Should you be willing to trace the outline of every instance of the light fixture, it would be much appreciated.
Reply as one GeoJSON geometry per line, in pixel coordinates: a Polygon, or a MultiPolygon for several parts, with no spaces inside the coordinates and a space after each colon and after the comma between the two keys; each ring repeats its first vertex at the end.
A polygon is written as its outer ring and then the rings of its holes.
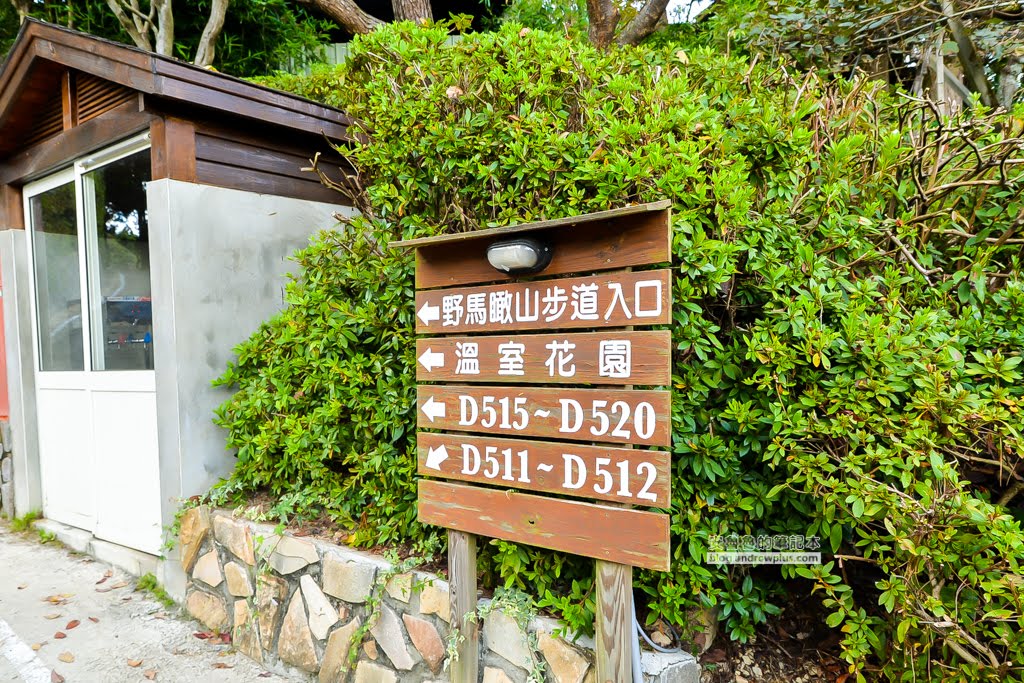
{"type": "Polygon", "coordinates": [[[500,272],[512,275],[520,275],[533,274],[540,272],[550,264],[552,257],[552,249],[550,245],[535,238],[518,238],[492,243],[487,249],[487,258],[490,265],[500,272]]]}

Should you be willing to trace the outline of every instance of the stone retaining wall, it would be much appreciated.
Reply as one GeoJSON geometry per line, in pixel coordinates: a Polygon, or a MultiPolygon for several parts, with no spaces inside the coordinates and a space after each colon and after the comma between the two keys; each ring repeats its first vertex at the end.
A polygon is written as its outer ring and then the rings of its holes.
{"type": "MultiPolygon", "coordinates": [[[[189,578],[185,602],[188,612],[211,630],[231,633],[235,649],[273,669],[298,669],[323,683],[352,680],[356,683],[392,683],[448,680],[444,668],[450,611],[447,582],[423,572],[396,573],[396,567],[376,556],[316,540],[276,535],[271,527],[234,518],[230,514],[200,506],[187,511],[181,519],[180,544],[181,565],[189,578]],[[360,638],[355,665],[349,666],[349,652],[355,638],[360,638]]],[[[535,618],[524,632],[513,618],[495,609],[485,618],[481,631],[481,680],[485,683],[525,683],[535,661],[544,664],[547,682],[587,683],[594,680],[592,642],[582,638],[573,644],[553,635],[559,624],[551,619],[535,618]]],[[[645,680],[655,683],[698,683],[699,666],[690,654],[644,653],[645,680]]]]}

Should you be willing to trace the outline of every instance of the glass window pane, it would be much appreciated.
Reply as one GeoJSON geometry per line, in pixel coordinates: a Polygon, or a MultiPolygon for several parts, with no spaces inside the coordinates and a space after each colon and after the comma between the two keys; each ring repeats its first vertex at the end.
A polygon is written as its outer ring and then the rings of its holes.
{"type": "Polygon", "coordinates": [[[33,235],[34,268],[39,336],[39,355],[40,369],[46,371],[68,371],[84,369],[79,251],[74,183],[69,183],[29,198],[30,219],[33,235]]]}
{"type": "Polygon", "coordinates": [[[98,370],[140,370],[153,368],[153,330],[148,227],[145,184],[150,180],[150,157],[148,149],[114,162],[87,174],[83,186],[87,195],[87,205],[95,214],[96,248],[95,272],[89,271],[94,323],[94,368],[98,370]]]}

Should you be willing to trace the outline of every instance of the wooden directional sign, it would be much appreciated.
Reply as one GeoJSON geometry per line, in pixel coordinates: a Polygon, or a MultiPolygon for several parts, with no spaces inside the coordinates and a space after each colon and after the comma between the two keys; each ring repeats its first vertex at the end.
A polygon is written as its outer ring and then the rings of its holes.
{"type": "Polygon", "coordinates": [[[670,446],[671,409],[669,392],[658,390],[648,391],[485,386],[421,385],[418,389],[418,427],[515,436],[566,439],[575,441],[624,443],[659,446],[670,446]]]}
{"type": "Polygon", "coordinates": [[[671,279],[669,270],[622,272],[583,277],[439,290],[420,291],[416,295],[416,332],[423,334],[441,334],[634,326],[665,325],[671,323],[671,279]]]}
{"type": "Polygon", "coordinates": [[[555,491],[568,496],[596,499],[629,504],[666,508],[670,502],[670,458],[668,452],[542,441],[511,439],[454,434],[421,433],[418,438],[418,472],[424,475],[545,492],[555,491]]]}
{"type": "Polygon", "coordinates": [[[421,522],[448,527],[453,624],[465,634],[451,672],[453,682],[475,683],[478,679],[474,613],[476,534],[597,558],[597,671],[600,681],[628,680],[631,633],[631,566],[666,571],[670,561],[669,516],[661,511],[671,508],[671,453],[660,449],[671,445],[671,412],[670,385],[672,344],[669,330],[634,329],[672,325],[672,281],[670,269],[628,270],[667,263],[671,254],[668,202],[611,210],[586,216],[396,243],[416,249],[416,283],[417,375],[418,473],[426,478],[419,480],[418,516],[421,522]],[[493,269],[486,257],[489,244],[525,236],[551,246],[551,262],[533,278],[521,279],[493,269]]]}
{"type": "Polygon", "coordinates": [[[417,341],[417,380],[433,382],[443,381],[520,383],[632,385],[656,386],[670,384],[671,333],[667,331],[620,332],[610,332],[427,338],[417,341]]]}

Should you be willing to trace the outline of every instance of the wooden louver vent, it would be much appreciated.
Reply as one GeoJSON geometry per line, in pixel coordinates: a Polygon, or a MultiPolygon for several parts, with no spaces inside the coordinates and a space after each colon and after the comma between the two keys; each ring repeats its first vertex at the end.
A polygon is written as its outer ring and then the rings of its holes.
{"type": "Polygon", "coordinates": [[[40,107],[25,141],[25,145],[29,146],[59,134],[63,129],[63,122],[62,99],[59,90],[40,107]]]}
{"type": "Polygon", "coordinates": [[[75,100],[77,107],[77,116],[73,118],[80,124],[104,113],[129,100],[134,96],[135,92],[128,88],[88,74],[79,73],[74,74],[75,100]]]}

